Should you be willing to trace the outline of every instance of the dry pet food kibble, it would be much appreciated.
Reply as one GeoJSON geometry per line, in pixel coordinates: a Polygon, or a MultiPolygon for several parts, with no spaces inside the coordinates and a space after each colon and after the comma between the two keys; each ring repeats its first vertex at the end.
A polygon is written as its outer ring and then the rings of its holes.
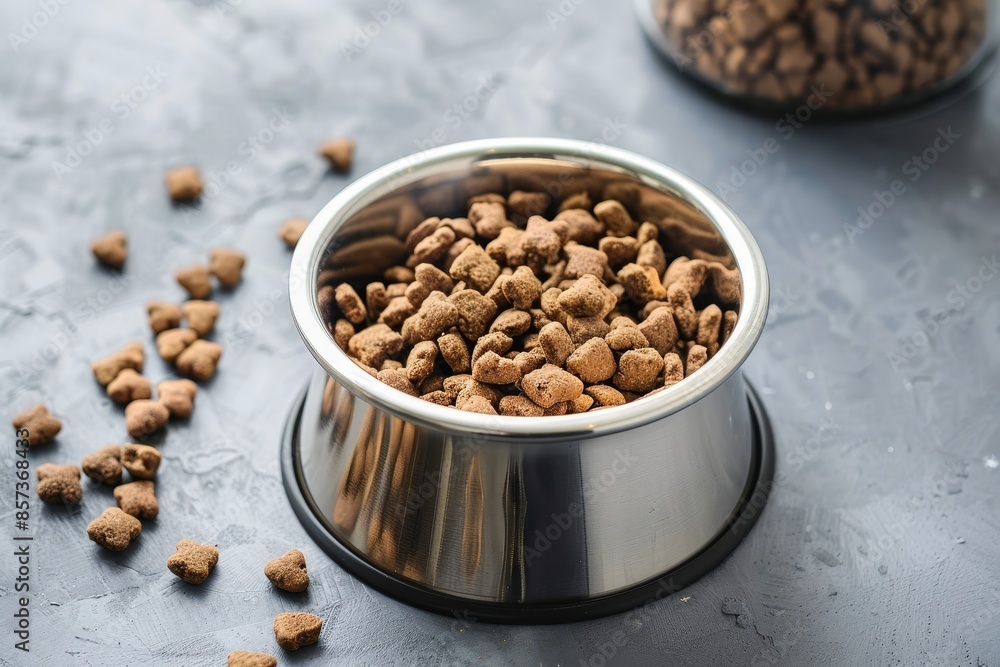
{"type": "Polygon", "coordinates": [[[12,423],[17,432],[17,438],[26,437],[30,446],[45,444],[51,441],[60,431],[62,427],[62,422],[50,414],[48,409],[45,405],[39,404],[13,417],[12,423]],[[21,433],[22,429],[28,431],[27,435],[21,433]]]}
{"type": "Polygon", "coordinates": [[[158,399],[167,409],[170,416],[185,419],[190,417],[198,387],[193,381],[186,379],[163,381],[157,385],[158,399]]]}
{"type": "Polygon", "coordinates": [[[133,369],[127,368],[122,370],[114,380],[106,386],[107,396],[116,403],[124,405],[138,399],[147,399],[151,397],[151,382],[133,369]]]}
{"type": "Polygon", "coordinates": [[[175,277],[178,283],[187,291],[191,298],[196,299],[205,299],[211,295],[212,289],[211,277],[212,273],[207,266],[200,264],[195,264],[180,269],[176,272],[175,277]]]}
{"type": "Polygon", "coordinates": [[[219,315],[219,307],[217,303],[213,301],[195,300],[190,300],[181,305],[181,311],[184,317],[187,321],[188,328],[192,330],[200,337],[204,337],[214,329],[216,321],[219,315]]]}
{"type": "Polygon", "coordinates": [[[186,328],[176,328],[164,331],[157,335],[156,340],[156,346],[159,354],[166,362],[174,363],[179,355],[198,338],[198,334],[194,330],[186,328]]]}
{"type": "Polygon", "coordinates": [[[184,539],[177,543],[175,553],[168,558],[167,566],[170,571],[187,583],[200,585],[207,579],[211,571],[218,562],[219,552],[216,547],[184,539]]]}
{"type": "Polygon", "coordinates": [[[218,280],[220,284],[226,287],[233,287],[239,282],[246,260],[246,254],[235,249],[223,248],[213,248],[210,252],[210,271],[218,280]]]}
{"type": "Polygon", "coordinates": [[[169,170],[165,176],[168,193],[172,200],[176,202],[190,201],[198,198],[203,192],[203,183],[198,168],[193,166],[183,166],[169,170]]]}
{"type": "Polygon", "coordinates": [[[319,639],[322,628],[322,619],[314,614],[298,612],[300,613],[282,613],[275,617],[273,628],[277,642],[283,649],[293,651],[305,646],[315,644],[319,639]]]}
{"type": "Polygon", "coordinates": [[[153,433],[167,424],[170,414],[166,407],[158,401],[146,399],[140,399],[127,404],[125,411],[126,423],[126,430],[133,438],[153,433]]]}
{"type": "Polygon", "coordinates": [[[82,497],[82,488],[80,482],[80,469],[74,465],[41,464],[36,471],[38,481],[37,492],[39,497],[43,502],[55,504],[73,505],[79,502],[82,497]]]}
{"type": "Polygon", "coordinates": [[[265,564],[264,571],[265,575],[274,585],[283,590],[291,592],[302,592],[309,586],[309,579],[304,556],[299,550],[293,549],[265,564]]]}
{"type": "Polygon", "coordinates": [[[109,507],[98,517],[87,526],[87,536],[93,541],[113,551],[124,551],[140,535],[142,527],[139,520],[116,507],[109,507]]]}
{"type": "Polygon", "coordinates": [[[97,380],[102,386],[106,386],[112,382],[124,368],[129,368],[141,373],[143,368],[144,360],[144,352],[141,342],[131,342],[116,353],[92,363],[92,369],[97,380]]]}
{"type": "Polygon", "coordinates": [[[149,480],[154,478],[161,461],[161,454],[153,447],[139,444],[129,443],[122,448],[120,461],[122,466],[137,480],[149,480]]]}
{"type": "Polygon", "coordinates": [[[326,159],[333,170],[339,173],[346,173],[350,171],[353,163],[354,142],[350,139],[345,137],[330,139],[319,146],[318,152],[320,156],[326,159]]]}
{"type": "Polygon", "coordinates": [[[142,480],[116,486],[113,492],[114,497],[122,511],[139,519],[155,519],[158,515],[159,508],[155,493],[154,481],[142,480]]]}
{"type": "Polygon", "coordinates": [[[622,187],[607,187],[602,198],[581,191],[554,203],[545,192],[513,191],[508,198],[494,192],[470,198],[467,218],[428,217],[405,234],[405,255],[372,282],[324,282],[318,296],[334,340],[366,371],[394,389],[433,403],[485,415],[548,416],[580,413],[622,405],[670,386],[695,372],[724,345],[735,325],[740,301],[740,277],[716,232],[654,209],[645,220],[638,192],[622,187]],[[557,209],[552,221],[544,216],[557,209]]]}
{"type": "Polygon", "coordinates": [[[229,654],[227,660],[227,667],[277,667],[277,660],[272,656],[265,653],[258,653],[243,651],[234,651],[229,654]]]}
{"type": "Polygon", "coordinates": [[[106,266],[116,269],[121,269],[124,265],[127,258],[127,242],[126,235],[121,231],[112,231],[94,240],[91,245],[91,250],[97,260],[106,266]]]}
{"type": "Polygon", "coordinates": [[[215,343],[199,339],[190,344],[176,359],[176,368],[180,373],[202,381],[210,379],[214,374],[219,361],[222,355],[222,347],[215,343]]]}
{"type": "Polygon", "coordinates": [[[84,473],[93,480],[109,485],[116,485],[120,481],[122,472],[121,455],[121,447],[117,445],[109,445],[103,448],[85,456],[82,462],[82,468],[84,473]]]}
{"type": "Polygon", "coordinates": [[[182,317],[182,309],[176,304],[168,302],[154,300],[147,302],[146,306],[149,317],[149,324],[155,335],[167,330],[179,327],[182,317]]]}
{"type": "Polygon", "coordinates": [[[279,228],[278,236],[290,248],[294,248],[302,234],[305,230],[308,224],[307,220],[299,218],[294,218],[285,221],[279,228]]]}

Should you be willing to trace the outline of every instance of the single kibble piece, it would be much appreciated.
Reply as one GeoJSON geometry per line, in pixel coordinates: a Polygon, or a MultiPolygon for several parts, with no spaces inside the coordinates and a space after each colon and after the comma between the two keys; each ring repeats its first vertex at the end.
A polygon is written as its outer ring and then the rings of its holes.
{"type": "Polygon", "coordinates": [[[612,377],[617,370],[617,366],[613,352],[603,338],[596,337],[588,340],[578,347],[566,360],[566,369],[588,384],[592,384],[602,382],[612,377]]]}
{"type": "Polygon", "coordinates": [[[461,335],[454,333],[447,333],[438,338],[437,342],[441,356],[454,373],[469,373],[471,368],[470,361],[470,354],[467,345],[461,335]]]}
{"type": "Polygon", "coordinates": [[[122,370],[114,380],[106,386],[107,396],[116,403],[124,405],[138,399],[149,399],[152,394],[151,384],[149,380],[130,367],[122,370]]]}
{"type": "Polygon", "coordinates": [[[599,203],[594,208],[594,214],[605,226],[610,236],[621,237],[631,236],[638,228],[638,224],[634,222],[622,203],[616,200],[608,200],[599,203]]]}
{"type": "Polygon", "coordinates": [[[332,170],[339,173],[347,173],[351,170],[353,162],[354,142],[350,138],[342,137],[338,137],[327,141],[320,145],[318,152],[319,155],[327,160],[332,170]]]}
{"type": "Polygon", "coordinates": [[[203,184],[199,170],[194,166],[181,166],[167,171],[165,177],[167,190],[171,199],[176,202],[183,202],[197,199],[203,193],[203,184]]]}
{"type": "Polygon", "coordinates": [[[207,266],[200,264],[195,264],[180,269],[174,274],[177,281],[187,292],[191,298],[198,299],[206,299],[212,293],[211,272],[207,266]]]}
{"type": "Polygon", "coordinates": [[[474,341],[486,334],[498,311],[498,307],[494,301],[473,289],[466,289],[451,295],[448,300],[453,303],[459,314],[458,330],[469,340],[474,341]]]}
{"type": "Polygon", "coordinates": [[[273,627],[277,643],[284,649],[292,651],[297,650],[303,646],[315,644],[319,639],[322,628],[322,619],[318,616],[308,613],[299,612],[295,613],[283,613],[276,616],[274,622],[273,627]]]}
{"type": "Polygon", "coordinates": [[[503,284],[501,289],[503,294],[516,309],[523,310],[528,310],[541,295],[541,283],[530,268],[521,265],[514,272],[503,284]]]}
{"type": "Polygon", "coordinates": [[[401,331],[402,336],[405,341],[412,345],[422,341],[435,339],[449,329],[460,322],[460,314],[454,304],[447,300],[444,294],[440,292],[432,292],[430,296],[424,301],[417,313],[406,319],[403,324],[401,331]]]}
{"type": "Polygon", "coordinates": [[[130,368],[142,373],[144,361],[144,352],[141,342],[131,342],[115,353],[92,363],[92,369],[96,379],[102,386],[107,386],[124,368],[130,368]]]}
{"type": "Polygon", "coordinates": [[[667,298],[667,291],[661,283],[659,275],[655,268],[634,263],[629,263],[618,271],[618,280],[625,288],[631,299],[639,303],[646,303],[653,300],[662,300],[667,298]]]}
{"type": "Polygon", "coordinates": [[[96,259],[106,266],[116,269],[121,269],[125,264],[127,257],[127,241],[125,233],[121,231],[112,231],[94,240],[91,245],[91,250],[96,259]]]}
{"type": "Polygon", "coordinates": [[[351,323],[356,325],[361,324],[366,320],[367,314],[366,308],[364,302],[353,287],[347,283],[343,283],[335,288],[335,300],[342,313],[351,323]]]}
{"type": "Polygon", "coordinates": [[[506,396],[502,397],[499,403],[499,414],[507,416],[543,416],[546,411],[522,394],[517,396],[506,396]]]}
{"type": "Polygon", "coordinates": [[[194,399],[198,390],[197,384],[187,378],[178,380],[164,381],[157,385],[158,399],[167,409],[171,417],[185,419],[189,417],[193,409],[194,399]]]}
{"type": "Polygon", "coordinates": [[[656,380],[664,366],[664,360],[653,347],[626,351],[619,360],[619,371],[614,375],[613,382],[614,386],[622,391],[638,393],[648,393],[654,388],[656,380]]]}
{"type": "Polygon", "coordinates": [[[499,331],[513,338],[521,335],[527,332],[530,328],[532,324],[532,316],[527,312],[522,310],[510,309],[499,314],[493,323],[490,328],[491,332],[499,331]]]}
{"type": "Polygon", "coordinates": [[[240,281],[241,275],[246,262],[246,254],[238,250],[229,248],[211,248],[210,253],[210,272],[216,277],[220,284],[226,287],[233,287],[240,281]]]}
{"type": "Polygon", "coordinates": [[[310,582],[304,555],[298,549],[291,549],[281,556],[273,559],[266,563],[264,569],[265,576],[277,587],[283,590],[291,592],[303,592],[308,586],[310,582]]]}
{"type": "Polygon", "coordinates": [[[210,379],[214,374],[222,354],[222,347],[215,343],[199,339],[190,344],[176,359],[176,367],[179,372],[201,381],[210,379]]]}
{"type": "Polygon", "coordinates": [[[168,302],[154,300],[147,302],[146,307],[149,318],[150,327],[155,335],[170,329],[179,327],[183,315],[180,307],[176,304],[168,302]]]}
{"type": "Polygon", "coordinates": [[[50,414],[48,408],[42,403],[12,417],[12,423],[17,432],[17,438],[27,438],[30,447],[47,443],[55,438],[62,428],[62,422],[50,414]],[[27,436],[19,431],[23,429],[27,431],[27,436]]]}
{"type": "Polygon", "coordinates": [[[379,368],[385,360],[399,352],[403,346],[403,339],[401,335],[390,328],[387,324],[379,323],[362,330],[350,338],[347,349],[349,354],[372,368],[379,368]]]}
{"type": "Polygon", "coordinates": [[[567,371],[551,364],[547,364],[540,369],[533,371],[522,379],[522,389],[529,399],[544,408],[549,408],[558,403],[574,400],[582,393],[584,386],[581,380],[567,371]]]}
{"type": "Polygon", "coordinates": [[[156,345],[159,355],[166,361],[172,363],[176,361],[177,357],[195,341],[199,338],[197,332],[192,329],[186,328],[177,328],[164,331],[157,335],[156,340],[156,345]]]}
{"type": "Polygon", "coordinates": [[[558,301],[561,308],[569,314],[575,317],[606,317],[615,307],[617,299],[611,291],[597,277],[590,274],[585,274],[574,283],[571,287],[560,294],[558,301]]]}
{"type": "Polygon", "coordinates": [[[459,404],[456,398],[456,407],[462,410],[481,414],[494,415],[498,414],[496,410],[487,398],[475,395],[469,397],[463,402],[459,404]]]}
{"type": "Polygon", "coordinates": [[[453,262],[450,269],[450,274],[453,279],[465,281],[473,289],[483,293],[489,290],[500,274],[500,267],[485,251],[480,245],[470,245],[453,262]]]}
{"type": "Polygon", "coordinates": [[[150,480],[154,478],[161,461],[161,454],[153,447],[139,444],[129,443],[124,445],[121,452],[121,466],[128,470],[132,477],[139,480],[150,480]]]}
{"type": "Polygon", "coordinates": [[[474,380],[488,384],[505,385],[514,383],[521,378],[520,370],[514,360],[499,356],[496,352],[488,351],[480,356],[472,366],[472,376],[474,380]]]}
{"type": "Polygon", "coordinates": [[[673,351],[664,356],[664,386],[669,387],[683,380],[685,376],[683,363],[680,356],[673,351]]]}
{"type": "Polygon", "coordinates": [[[277,667],[277,660],[269,654],[243,651],[234,651],[229,654],[227,658],[227,667],[277,667]]]}
{"type": "Polygon", "coordinates": [[[278,235],[285,244],[290,248],[294,248],[302,234],[305,230],[308,224],[307,220],[299,218],[292,218],[283,222],[279,228],[278,235]]]}
{"type": "Polygon", "coordinates": [[[109,485],[117,485],[121,478],[122,468],[121,459],[122,449],[119,445],[111,444],[85,456],[82,462],[82,468],[84,473],[93,480],[109,485]]]}
{"type": "Polygon", "coordinates": [[[155,493],[154,482],[146,480],[132,482],[115,487],[113,494],[120,508],[125,512],[140,519],[153,519],[157,517],[159,508],[155,493]]]}
{"type": "Polygon", "coordinates": [[[593,398],[596,404],[601,407],[612,407],[626,404],[625,396],[619,390],[607,385],[593,385],[585,389],[585,393],[593,398]]]}
{"type": "Polygon", "coordinates": [[[188,328],[196,333],[200,337],[204,337],[214,329],[216,321],[219,315],[219,306],[215,301],[195,300],[189,300],[182,305],[181,310],[187,321],[188,328]]]}
{"type": "Polygon", "coordinates": [[[649,347],[649,342],[636,325],[628,326],[612,327],[611,331],[605,336],[605,340],[609,347],[616,352],[623,352],[629,350],[649,347]]]}
{"type": "Polygon", "coordinates": [[[74,465],[40,464],[35,472],[38,479],[37,494],[44,503],[59,504],[70,506],[79,502],[82,497],[82,487],[80,483],[80,469],[74,465]]]}
{"type": "Polygon", "coordinates": [[[685,370],[685,377],[689,376],[693,373],[698,370],[707,362],[708,358],[707,350],[704,346],[698,345],[694,345],[689,349],[685,370]]]}
{"type": "Polygon", "coordinates": [[[125,407],[126,431],[133,437],[143,436],[154,432],[166,425],[169,418],[169,412],[165,406],[158,401],[146,399],[140,399],[130,403],[125,407]]]}
{"type": "Polygon", "coordinates": [[[639,330],[647,340],[650,346],[657,350],[661,354],[665,354],[674,348],[678,340],[678,332],[671,309],[666,306],[660,306],[652,310],[644,321],[637,326],[639,330]]]}
{"type": "Polygon", "coordinates": [[[142,527],[139,520],[116,507],[109,507],[86,527],[88,538],[112,551],[124,551],[140,535],[142,527]]]}
{"type": "Polygon", "coordinates": [[[407,378],[413,383],[418,384],[422,383],[433,371],[439,350],[437,344],[432,341],[422,341],[414,346],[407,358],[406,367],[407,378]]]}
{"type": "Polygon", "coordinates": [[[418,393],[412,382],[407,378],[407,371],[403,368],[385,368],[377,373],[377,379],[395,389],[412,396],[418,396],[418,393]]]}
{"type": "Polygon", "coordinates": [[[563,366],[567,359],[574,351],[576,346],[564,326],[558,322],[550,322],[541,328],[538,335],[541,349],[548,363],[558,366],[563,366]]]}
{"type": "Polygon", "coordinates": [[[215,547],[210,545],[197,543],[191,540],[185,539],[177,543],[176,552],[167,559],[167,566],[170,571],[187,583],[199,585],[205,581],[219,560],[219,550],[215,547]]]}

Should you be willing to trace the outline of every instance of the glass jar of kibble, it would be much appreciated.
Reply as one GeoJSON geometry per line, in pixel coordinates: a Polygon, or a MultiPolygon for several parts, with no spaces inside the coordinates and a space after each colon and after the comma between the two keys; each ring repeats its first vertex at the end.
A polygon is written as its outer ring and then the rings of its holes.
{"type": "Polygon", "coordinates": [[[932,96],[974,71],[995,50],[987,30],[991,0],[637,0],[648,34],[682,71],[727,94],[772,107],[790,107],[807,101],[831,111],[870,111],[903,105],[932,96]]]}

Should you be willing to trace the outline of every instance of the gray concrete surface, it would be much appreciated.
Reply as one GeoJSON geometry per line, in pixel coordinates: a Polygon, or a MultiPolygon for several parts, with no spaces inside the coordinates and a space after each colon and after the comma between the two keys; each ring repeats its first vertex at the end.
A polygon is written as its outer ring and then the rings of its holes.
{"type": "Polygon", "coordinates": [[[0,412],[4,416],[46,401],[66,424],[56,443],[31,451],[32,464],[77,460],[100,445],[126,440],[122,411],[105,400],[88,363],[133,338],[146,341],[152,380],[171,373],[155,355],[142,308],[148,298],[181,299],[170,273],[222,243],[245,249],[251,257],[241,286],[220,296],[223,312],[215,337],[226,347],[219,373],[203,387],[191,423],[173,424],[158,442],[165,458],[158,486],[162,510],[129,551],[113,555],[85,539],[85,524],[113,501],[109,490],[86,482],[84,502],[72,512],[32,503],[31,654],[14,651],[13,434],[1,450],[0,665],[220,665],[233,649],[275,651],[271,621],[281,611],[309,610],[326,619],[320,645],[281,657],[281,664],[662,665],[1000,665],[1000,465],[997,373],[1000,366],[1000,279],[996,279],[1000,204],[1000,78],[948,106],[894,119],[846,125],[804,124],[790,135],[771,118],[749,116],[705,98],[670,73],[643,41],[628,3],[564,2],[565,21],[551,21],[557,0],[492,4],[400,0],[400,11],[353,55],[342,47],[389,2],[182,0],[67,2],[33,34],[23,23],[41,10],[36,0],[13,0],[0,6],[0,297],[0,412]],[[726,197],[756,234],[770,264],[774,313],[748,369],[773,419],[778,445],[778,481],[773,499],[750,538],[713,574],[639,614],[555,627],[504,627],[422,613],[371,591],[334,566],[297,525],[281,487],[277,456],[281,423],[313,365],[290,322],[284,280],[289,254],[274,234],[286,215],[310,216],[348,181],[326,173],[313,148],[328,135],[351,134],[359,141],[355,176],[432,143],[493,136],[543,135],[589,139],[601,137],[679,168],[715,189],[771,136],[781,148],[726,197]],[[187,161],[219,174],[233,161],[240,173],[212,188],[198,209],[174,209],[161,183],[165,167],[187,161]],[[163,565],[175,541],[185,537],[218,544],[223,557],[211,579],[199,589],[183,585],[163,565]],[[306,551],[314,583],[306,596],[279,595],[261,575],[262,562],[292,546],[306,551]],[[120,226],[130,233],[132,256],[122,276],[97,268],[86,248],[91,237],[120,226]],[[906,190],[859,235],[844,229],[897,178],[906,190]],[[950,128],[957,137],[914,182],[906,162],[950,128]],[[244,144],[278,113],[280,131],[257,149],[244,144]],[[53,167],[83,142],[97,145],[67,172],[53,167]],[[467,119],[449,109],[478,90],[483,98],[467,119]]]}

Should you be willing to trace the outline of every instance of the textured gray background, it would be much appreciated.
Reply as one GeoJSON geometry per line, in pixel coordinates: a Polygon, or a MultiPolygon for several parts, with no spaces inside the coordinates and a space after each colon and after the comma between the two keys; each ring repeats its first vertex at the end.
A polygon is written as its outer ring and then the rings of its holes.
{"type": "MultiPolygon", "coordinates": [[[[241,286],[220,296],[223,312],[216,336],[226,349],[217,377],[203,386],[190,424],[171,424],[160,444],[165,460],[157,486],[162,512],[127,553],[112,554],[85,540],[84,525],[113,501],[109,490],[85,481],[85,501],[72,512],[33,504],[33,650],[28,659],[12,650],[12,557],[0,558],[0,664],[219,665],[234,648],[275,651],[270,622],[279,611],[310,610],[326,619],[320,645],[281,659],[289,664],[401,664],[600,665],[603,646],[615,665],[1000,665],[1000,486],[997,375],[1000,363],[1000,279],[990,281],[961,306],[948,295],[999,250],[1000,78],[952,105],[913,117],[837,126],[808,123],[789,137],[775,129],[777,119],[746,116],[701,96],[670,74],[643,41],[628,2],[579,1],[565,21],[549,24],[557,0],[500,4],[402,0],[402,11],[349,63],[340,47],[387,2],[155,0],[74,1],[15,52],[6,36],[0,50],[0,411],[4,417],[42,400],[66,423],[57,443],[32,451],[32,462],[77,461],[89,450],[126,439],[121,410],[109,404],[89,372],[89,362],[131,339],[145,340],[151,357],[146,374],[156,382],[170,373],[154,353],[142,306],[148,298],[181,299],[170,273],[220,243],[246,249],[251,257],[241,286]],[[781,148],[727,199],[755,233],[770,264],[774,304],[768,328],[747,369],[771,414],[778,441],[778,485],[770,504],[750,538],[718,570],[642,615],[553,627],[502,627],[422,613],[373,592],[332,564],[298,527],[281,488],[277,454],[282,421],[313,365],[290,321],[284,282],[290,254],[274,236],[278,224],[289,215],[312,216],[347,180],[326,174],[313,149],[326,136],[349,133],[359,140],[355,176],[415,150],[440,127],[439,141],[514,135],[597,138],[610,123],[620,126],[611,143],[671,164],[713,188],[770,136],[781,148]],[[961,138],[852,244],[843,227],[947,126],[961,138]],[[237,160],[242,172],[192,211],[171,208],[161,184],[164,167],[189,161],[218,172],[237,160]],[[163,567],[175,541],[187,537],[220,545],[221,563],[204,587],[186,587],[163,567]],[[306,596],[280,595],[261,575],[262,562],[292,546],[305,550],[314,582],[306,596]],[[121,277],[98,268],[86,249],[90,238],[116,227],[130,232],[132,259],[121,277]],[[114,129],[77,168],[59,178],[52,167],[106,117],[114,129]],[[493,78],[495,89],[474,115],[455,124],[445,112],[475,90],[480,77],[493,78]],[[240,143],[266,126],[275,108],[294,118],[252,158],[240,143]],[[166,75],[124,119],[114,101],[141,83],[148,66],[166,75]],[[931,317],[938,327],[912,350],[902,348],[931,317]],[[888,354],[905,351],[913,357],[895,369],[888,354]]],[[[13,533],[12,434],[2,457],[0,536],[13,533]]],[[[23,18],[39,10],[35,0],[13,0],[0,5],[2,33],[20,32],[23,18]]]]}

